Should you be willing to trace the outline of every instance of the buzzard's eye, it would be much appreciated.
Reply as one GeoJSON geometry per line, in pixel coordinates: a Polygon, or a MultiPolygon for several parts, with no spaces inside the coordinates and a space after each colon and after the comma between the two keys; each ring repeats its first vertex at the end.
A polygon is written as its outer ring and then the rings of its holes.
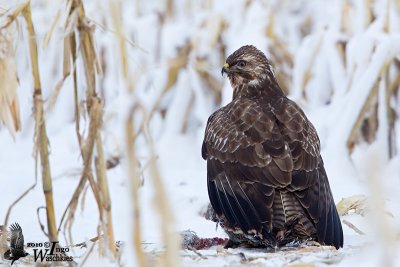
{"type": "Polygon", "coordinates": [[[238,66],[242,68],[246,66],[246,62],[244,61],[239,61],[237,64],[238,66]]]}

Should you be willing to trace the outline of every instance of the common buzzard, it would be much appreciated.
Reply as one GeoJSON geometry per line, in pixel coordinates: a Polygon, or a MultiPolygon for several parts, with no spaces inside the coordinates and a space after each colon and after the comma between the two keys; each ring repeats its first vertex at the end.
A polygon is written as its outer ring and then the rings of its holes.
{"type": "Polygon", "coordinates": [[[202,157],[207,160],[207,181],[209,198],[215,214],[214,218],[228,234],[229,240],[225,247],[234,247],[240,245],[263,247],[273,247],[282,246],[293,241],[315,240],[322,244],[335,246],[337,250],[343,246],[343,235],[341,222],[336,209],[320,152],[320,142],[315,128],[298,105],[286,97],[278,84],[271,66],[265,55],[255,47],[247,45],[240,48],[227,58],[222,70],[222,74],[226,73],[233,88],[233,97],[232,101],[212,114],[208,119],[202,149],[202,157]]]}

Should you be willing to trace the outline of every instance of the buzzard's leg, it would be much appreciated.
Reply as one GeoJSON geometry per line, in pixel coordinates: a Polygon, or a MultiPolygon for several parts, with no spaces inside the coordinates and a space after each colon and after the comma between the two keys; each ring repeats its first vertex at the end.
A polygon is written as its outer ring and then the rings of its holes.
{"type": "Polygon", "coordinates": [[[285,235],[285,231],[283,230],[279,230],[276,235],[276,239],[279,241],[284,239],[285,235]]]}
{"type": "Polygon", "coordinates": [[[277,243],[279,247],[288,246],[296,246],[300,244],[297,239],[293,236],[293,232],[292,229],[284,229],[286,230],[282,230],[278,231],[276,236],[277,238],[277,243]]]}

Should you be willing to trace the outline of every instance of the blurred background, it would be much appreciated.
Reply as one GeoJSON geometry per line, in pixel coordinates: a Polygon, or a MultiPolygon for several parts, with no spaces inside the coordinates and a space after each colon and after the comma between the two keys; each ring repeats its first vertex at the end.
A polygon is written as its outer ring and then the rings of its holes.
{"type": "MultiPolygon", "coordinates": [[[[7,1],[0,0],[0,179],[0,242],[2,255],[7,243],[6,231],[11,223],[18,221],[24,231],[25,243],[59,239],[61,245],[71,247],[71,254],[79,265],[172,266],[262,266],[267,263],[276,266],[296,264],[348,266],[361,263],[365,266],[400,266],[400,155],[400,98],[400,0],[282,0],[195,1],[187,0],[120,0],[100,1],[62,0],[7,1]],[[202,237],[225,237],[224,233],[203,217],[208,203],[206,183],[206,166],[200,151],[207,118],[217,109],[231,101],[232,93],[229,81],[219,73],[228,55],[246,43],[254,45],[265,53],[273,65],[279,84],[288,96],[300,105],[317,129],[321,142],[322,154],[345,234],[345,247],[338,251],[323,249],[306,252],[281,252],[273,254],[244,251],[249,257],[245,262],[234,249],[221,254],[215,248],[198,253],[180,249],[179,232],[190,229],[202,237]]],[[[26,264],[34,264],[33,257],[19,260],[26,264]]]]}

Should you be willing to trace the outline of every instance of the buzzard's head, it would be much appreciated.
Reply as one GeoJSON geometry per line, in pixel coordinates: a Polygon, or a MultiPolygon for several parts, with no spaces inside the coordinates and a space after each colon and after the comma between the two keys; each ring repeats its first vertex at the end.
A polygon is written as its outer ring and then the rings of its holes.
{"type": "Polygon", "coordinates": [[[228,57],[222,69],[222,75],[226,73],[230,81],[233,88],[236,88],[237,86],[246,84],[251,85],[257,85],[262,83],[266,79],[273,80],[273,75],[272,68],[269,62],[264,53],[259,50],[255,47],[250,45],[246,45],[241,47],[228,57]]]}

